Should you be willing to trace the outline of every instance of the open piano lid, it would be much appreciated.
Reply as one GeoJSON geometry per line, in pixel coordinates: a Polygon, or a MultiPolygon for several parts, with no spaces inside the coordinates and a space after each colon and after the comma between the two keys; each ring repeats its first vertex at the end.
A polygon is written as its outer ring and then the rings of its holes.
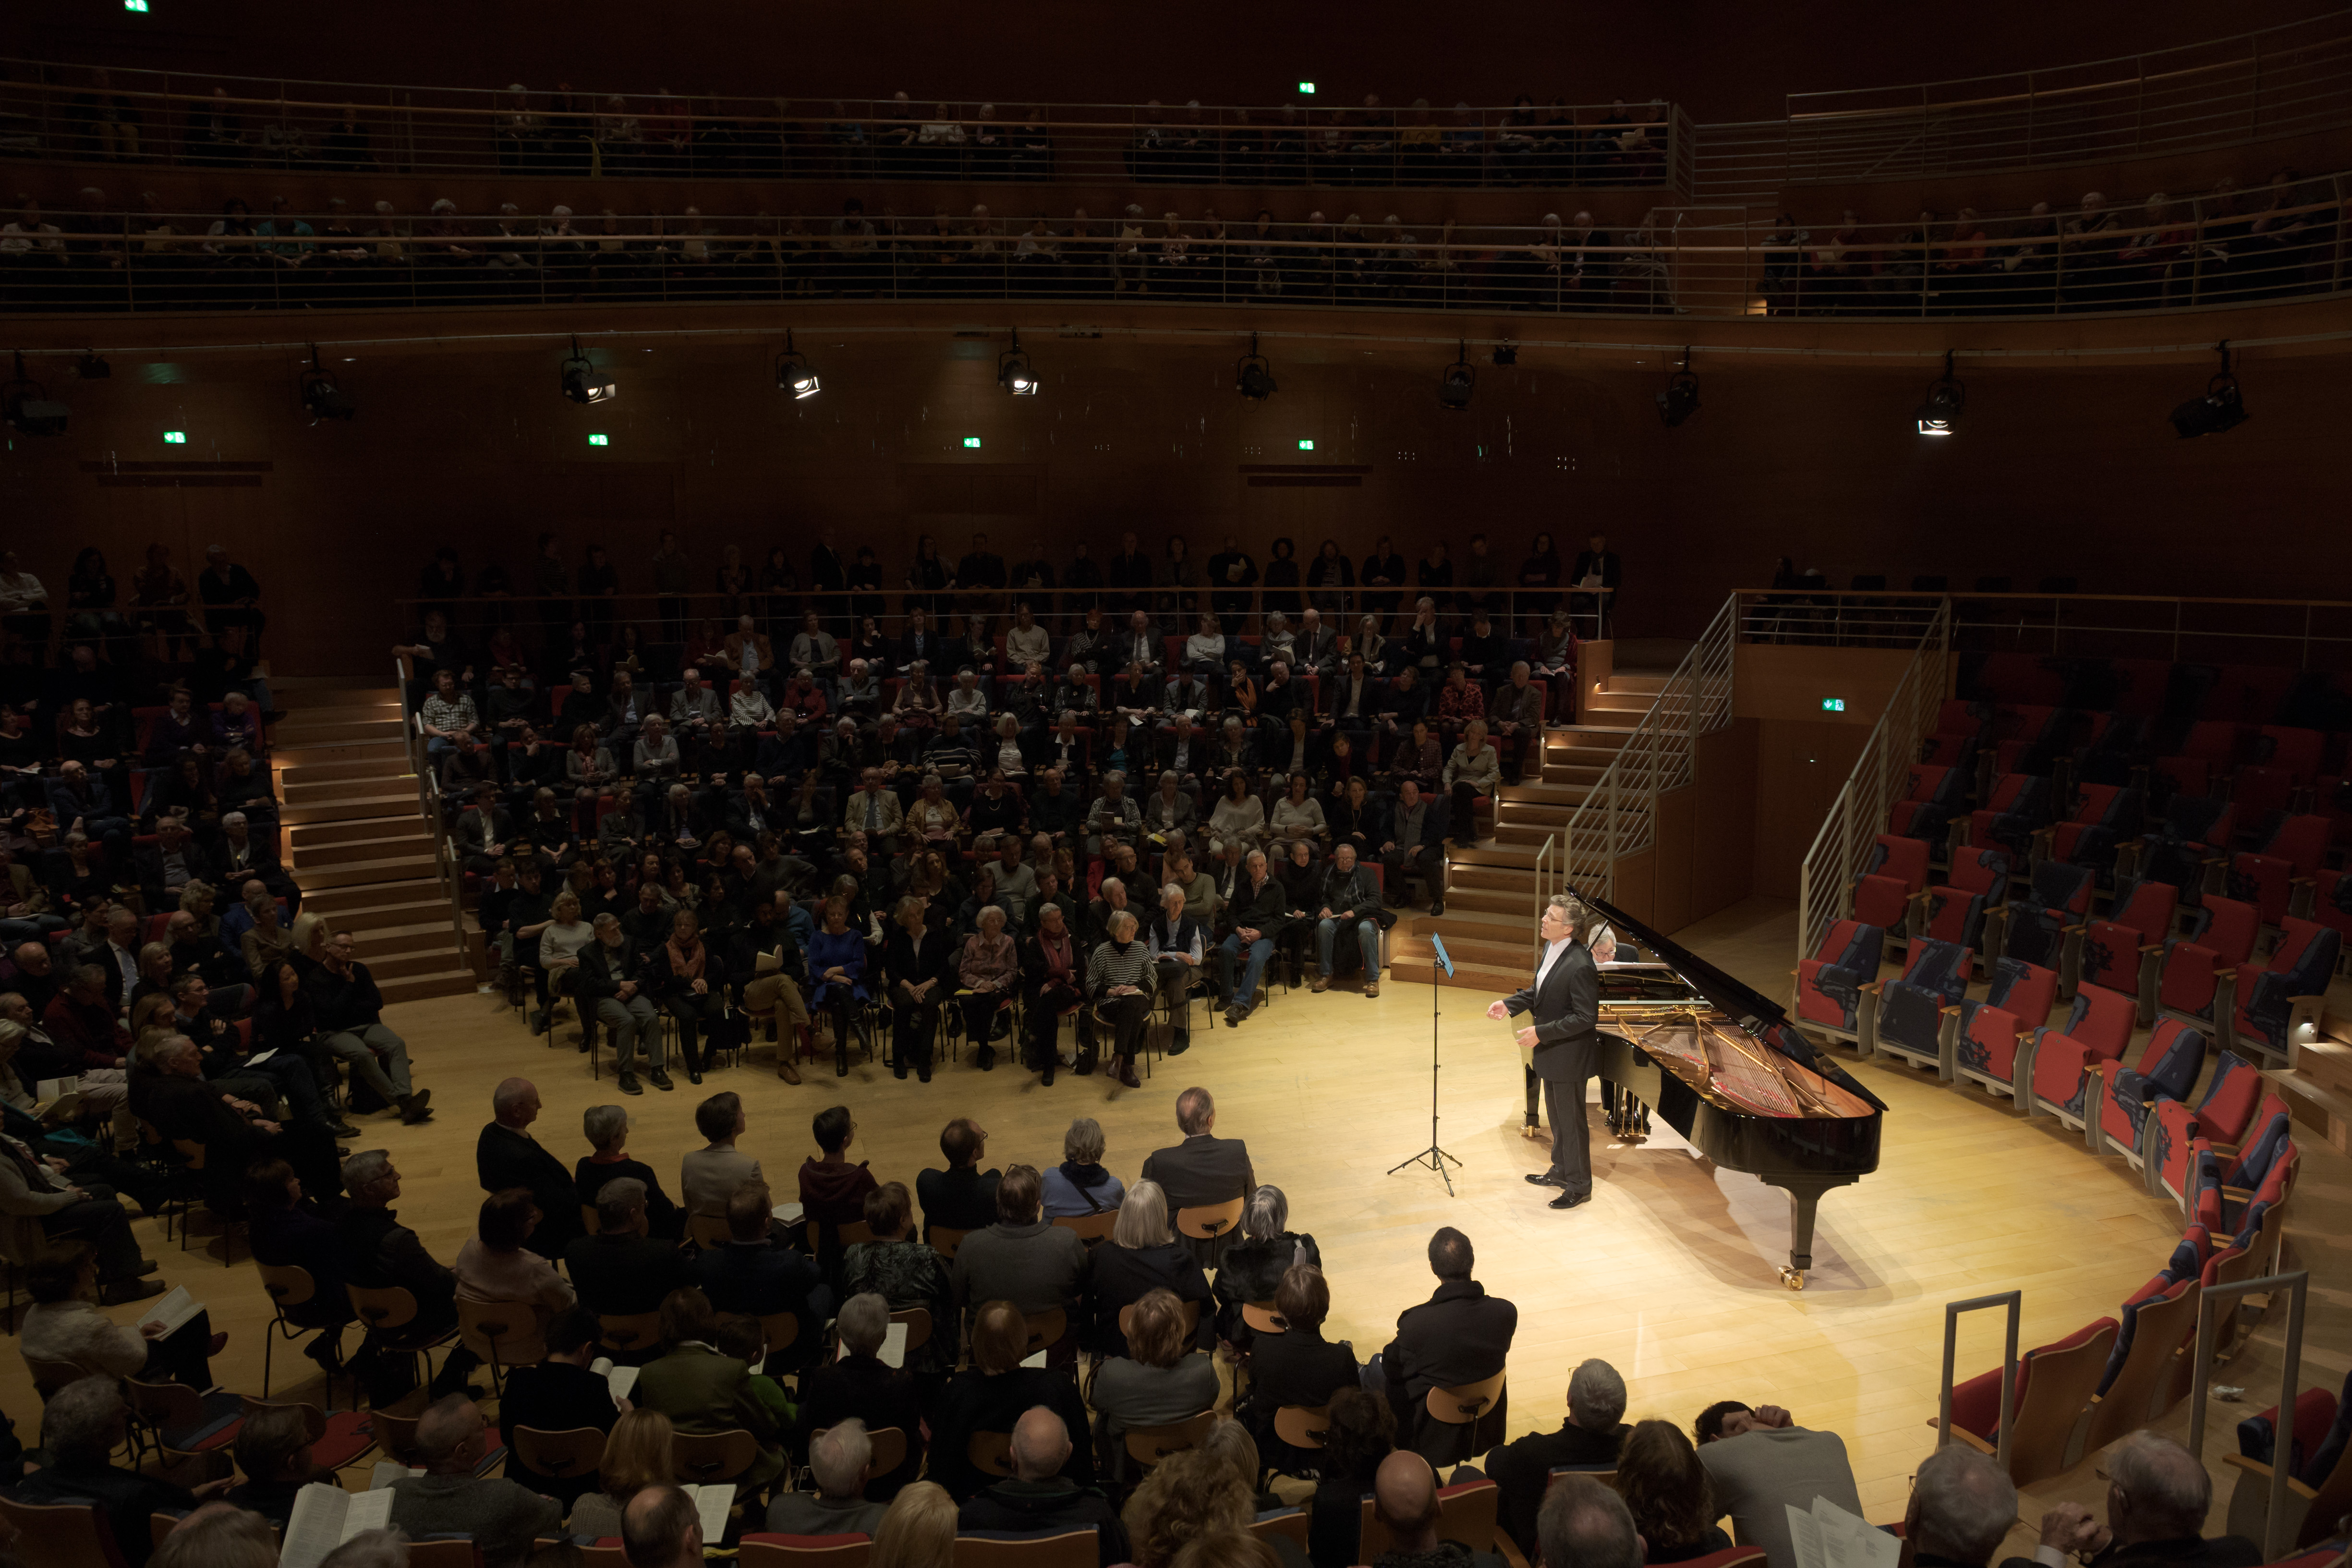
{"type": "Polygon", "coordinates": [[[1848,1074],[1841,1065],[1815,1048],[1787,1019],[1782,1008],[1711,963],[1610,904],[1578,893],[1586,907],[1683,975],[1700,993],[1755,1037],[1884,1113],[1886,1104],[1848,1074]]]}

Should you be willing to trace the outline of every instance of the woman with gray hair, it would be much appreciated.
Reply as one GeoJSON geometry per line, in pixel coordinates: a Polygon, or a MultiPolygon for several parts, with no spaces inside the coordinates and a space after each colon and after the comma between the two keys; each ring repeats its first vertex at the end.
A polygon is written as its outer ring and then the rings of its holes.
{"type": "Polygon", "coordinates": [[[624,1106],[611,1104],[590,1107],[583,1115],[583,1135],[593,1151],[575,1163],[575,1184],[581,1205],[594,1207],[605,1184],[618,1178],[633,1178],[644,1184],[646,1194],[645,1212],[649,1235],[662,1240],[677,1241],[683,1234],[684,1217],[677,1205],[663,1190],[654,1168],[627,1155],[626,1148],[631,1121],[624,1106]]]}
{"type": "Polygon", "coordinates": [[[1108,1025],[1114,1038],[1113,1056],[1106,1069],[1124,1087],[1140,1089],[1133,1063],[1149,1020],[1156,977],[1152,957],[1146,944],[1138,940],[1139,921],[1131,910],[1118,909],[1107,917],[1108,940],[1097,945],[1088,959],[1086,991],[1099,1022],[1108,1025]]]}
{"type": "Polygon", "coordinates": [[[1066,1132],[1063,1163],[1043,1171],[1043,1208],[1045,1218],[1083,1217],[1120,1208],[1126,1193],[1122,1182],[1101,1163],[1108,1145],[1102,1127],[1094,1118],[1075,1118],[1066,1132]]]}
{"type": "Polygon", "coordinates": [[[1229,1243],[1220,1261],[1215,1289],[1217,1333],[1239,1351],[1247,1352],[1254,1334],[1241,1315],[1244,1304],[1271,1302],[1286,1271],[1297,1264],[1321,1268],[1320,1253],[1312,1236],[1289,1230],[1287,1196],[1277,1186],[1258,1185],[1245,1205],[1240,1236],[1229,1243]]]}
{"type": "Polygon", "coordinates": [[[1020,973],[1014,941],[1005,931],[1007,916],[1003,907],[991,902],[978,910],[975,930],[963,942],[957,969],[967,1035],[977,1046],[977,1064],[982,1071],[992,1070],[995,1058],[993,1042],[999,1034],[1010,1034],[1013,1026],[1009,1005],[1020,973]]]}
{"type": "Polygon", "coordinates": [[[1110,1240],[1093,1249],[1091,1295],[1095,1320],[1085,1345],[1103,1356],[1128,1356],[1127,1334],[1120,1323],[1120,1313],[1154,1289],[1168,1289],[1196,1317],[1197,1328],[1188,1338],[1194,1348],[1210,1349],[1213,1331],[1211,1291],[1204,1273],[1188,1247],[1172,1235],[1165,1193],[1157,1182],[1141,1179],[1127,1190],[1110,1240]]]}

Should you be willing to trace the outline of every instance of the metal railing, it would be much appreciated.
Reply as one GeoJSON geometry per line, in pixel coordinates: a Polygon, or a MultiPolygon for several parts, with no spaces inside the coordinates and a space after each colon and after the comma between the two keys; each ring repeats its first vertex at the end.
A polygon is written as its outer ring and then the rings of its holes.
{"type": "MultiPolygon", "coordinates": [[[[2278,1563],[2295,1542],[2287,1505],[2301,1355],[2310,1278],[2307,1270],[2273,1273],[2258,1279],[2205,1286],[2200,1292],[2190,1372],[2191,1394],[2187,1445],[2192,1457],[2202,1458],[2210,1375],[2215,1367],[2216,1338],[2221,1301],[2266,1292],[2274,1305],[2279,1291],[2287,1293],[2279,1394],[2275,1405],[2274,1445],[2268,1491],[2263,1509],[2263,1561],[2278,1563]]],[[[2329,1521],[2327,1533],[2335,1533],[2335,1521],[2329,1521]]]]}
{"type": "Polygon", "coordinates": [[[1564,879],[1590,896],[1616,902],[1615,867],[1620,858],[1654,847],[1658,795],[1694,782],[1697,737],[1731,722],[1738,596],[1727,600],[1560,830],[1559,863],[1564,879]]]}
{"type": "Polygon", "coordinates": [[[580,178],[1069,183],[1112,179],[1191,186],[1662,186],[1691,167],[1689,116],[1664,102],[1443,109],[1357,105],[1208,106],[1103,103],[999,106],[973,100],[854,100],[797,112],[787,100],[710,94],[536,92],[235,77],[0,59],[0,156],[233,169],[580,178]]]}
{"type": "Polygon", "coordinates": [[[463,870],[455,862],[447,820],[433,756],[416,725],[415,685],[406,655],[394,657],[394,687],[399,695],[404,749],[415,780],[419,810],[431,839],[436,881],[446,902],[457,954],[464,962],[467,950],[462,914],[463,870]]]}
{"type": "Polygon", "coordinates": [[[1962,175],[2205,152],[2352,125],[2352,10],[2322,16],[2164,50],[2053,68],[1929,83],[1790,94],[1782,120],[1700,126],[1693,174],[1685,189],[1696,199],[1767,198],[1790,184],[1962,175]]]}
{"type": "Polygon", "coordinates": [[[1840,917],[1850,887],[1861,869],[1893,802],[1904,794],[1917,740],[1927,732],[1948,688],[1952,625],[1951,601],[1939,600],[1911,658],[1800,867],[1798,938],[1800,962],[1812,955],[1832,923],[1840,917]]]}
{"type": "Polygon", "coordinates": [[[1227,223],[1212,218],[998,220],[982,202],[965,216],[921,219],[793,216],[429,214],[423,217],[93,212],[23,215],[0,241],[0,310],[64,313],[546,305],[635,302],[1047,300],[1689,315],[1927,318],[2162,311],[2329,293],[2346,287],[2352,225],[2339,223],[2347,177],[2331,174],[2277,187],[2255,205],[2225,192],[2122,209],[1824,227],[1752,222],[1741,210],[1653,207],[1631,228],[1442,224],[1227,223]]]}
{"type": "Polygon", "coordinates": [[[2021,1290],[2013,1290],[1947,1303],[1943,1339],[1941,1387],[1937,1443],[1938,1449],[1952,1440],[1958,1336],[1960,1316],[1971,1311],[1997,1307],[2005,1309],[2005,1335],[1995,1459],[2005,1474],[2009,1468],[2013,1438],[2012,1425],[2019,1356],[2021,1290]]]}

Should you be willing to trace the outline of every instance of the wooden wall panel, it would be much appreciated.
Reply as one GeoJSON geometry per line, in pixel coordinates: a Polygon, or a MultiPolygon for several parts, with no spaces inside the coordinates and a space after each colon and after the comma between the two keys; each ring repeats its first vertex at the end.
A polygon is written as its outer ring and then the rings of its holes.
{"type": "Polygon", "coordinates": [[[1875,725],[1914,655],[1913,649],[1846,648],[1780,644],[1741,644],[1736,651],[1735,709],[1739,718],[1861,726],[1866,731],[1875,725]],[[1836,713],[1822,710],[1825,700],[1843,700],[1845,708],[1836,713]]]}
{"type": "Polygon", "coordinates": [[[1660,931],[1670,932],[1690,922],[1692,916],[1692,879],[1699,803],[1697,786],[1662,793],[1657,802],[1656,847],[1651,922],[1660,931]]]}
{"type": "Polygon", "coordinates": [[[1757,770],[1757,722],[1741,718],[1726,729],[1701,737],[1698,742],[1688,919],[1695,921],[1748,897],[1753,884],[1759,784],[1757,770]]]}
{"type": "Polygon", "coordinates": [[[1656,886],[1658,854],[1654,848],[1622,858],[1617,864],[1615,873],[1615,903],[1627,913],[1658,930],[1656,886]]]}
{"type": "Polygon", "coordinates": [[[1772,720],[1758,721],[1752,892],[1757,895],[1794,899],[1798,890],[1798,869],[1822,821],[1829,805],[1845,782],[1868,732],[1863,726],[1828,722],[1772,720]]]}

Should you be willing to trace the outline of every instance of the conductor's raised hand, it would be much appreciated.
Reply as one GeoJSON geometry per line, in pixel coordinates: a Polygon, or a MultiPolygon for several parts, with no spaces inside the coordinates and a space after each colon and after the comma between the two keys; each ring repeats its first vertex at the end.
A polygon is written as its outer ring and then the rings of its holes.
{"type": "Polygon", "coordinates": [[[1502,1021],[1509,1017],[1509,1011],[1507,1002],[1500,1000],[1492,1002],[1486,1011],[1486,1016],[1490,1020],[1502,1021]]]}

